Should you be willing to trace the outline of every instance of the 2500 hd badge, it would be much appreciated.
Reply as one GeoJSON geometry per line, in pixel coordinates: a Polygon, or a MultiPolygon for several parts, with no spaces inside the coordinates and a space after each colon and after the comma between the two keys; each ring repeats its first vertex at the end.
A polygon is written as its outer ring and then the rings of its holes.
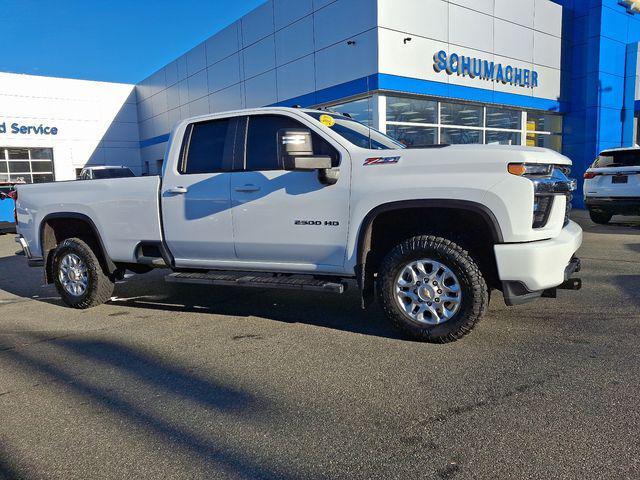
{"type": "Polygon", "coordinates": [[[295,220],[294,223],[295,225],[308,226],[339,226],[339,222],[338,221],[334,221],[328,220],[330,221],[312,220],[295,220]]]}

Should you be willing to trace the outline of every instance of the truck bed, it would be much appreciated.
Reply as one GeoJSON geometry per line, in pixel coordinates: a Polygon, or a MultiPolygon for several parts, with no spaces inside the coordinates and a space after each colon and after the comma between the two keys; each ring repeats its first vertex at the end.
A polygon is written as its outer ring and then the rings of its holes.
{"type": "Polygon", "coordinates": [[[161,232],[159,211],[159,195],[160,177],[155,176],[123,178],[97,180],[82,180],[23,185],[18,186],[18,202],[17,206],[18,230],[25,238],[34,257],[42,257],[40,227],[46,216],[70,213],[88,217],[93,223],[103,241],[109,257],[116,262],[135,262],[135,246],[141,241],[161,241],[161,232]]]}

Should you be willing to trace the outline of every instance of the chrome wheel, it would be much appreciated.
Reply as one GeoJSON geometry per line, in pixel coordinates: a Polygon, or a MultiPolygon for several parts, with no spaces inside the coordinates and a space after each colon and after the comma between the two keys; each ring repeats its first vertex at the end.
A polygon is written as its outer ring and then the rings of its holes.
{"type": "Polygon", "coordinates": [[[61,259],[59,266],[59,280],[66,292],[74,296],[81,296],[87,291],[88,285],[88,273],[86,264],[79,256],[73,253],[68,253],[61,259]]]}
{"type": "Polygon", "coordinates": [[[395,297],[402,311],[412,320],[421,324],[430,325],[435,325],[443,323],[451,319],[460,309],[462,298],[460,282],[454,273],[446,265],[431,259],[420,259],[405,265],[400,271],[395,280],[395,297]]]}

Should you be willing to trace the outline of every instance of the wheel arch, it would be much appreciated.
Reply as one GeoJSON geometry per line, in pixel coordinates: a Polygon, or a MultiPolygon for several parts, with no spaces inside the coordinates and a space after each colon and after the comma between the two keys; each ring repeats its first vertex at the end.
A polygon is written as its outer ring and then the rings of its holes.
{"type": "Polygon", "coordinates": [[[39,234],[40,246],[45,267],[46,278],[49,283],[52,281],[51,258],[50,254],[61,241],[65,239],[80,235],[85,237],[88,235],[95,240],[95,247],[98,251],[95,252],[105,273],[112,275],[118,268],[108,255],[106,248],[98,229],[90,217],[84,214],[76,212],[55,212],[45,216],[40,223],[39,234]],[[66,221],[70,223],[64,225],[59,222],[66,221]]]}
{"type": "Polygon", "coordinates": [[[355,272],[362,299],[362,307],[366,308],[370,303],[373,297],[374,281],[374,272],[371,267],[369,256],[372,250],[372,243],[374,226],[376,221],[381,215],[400,210],[443,209],[465,212],[477,216],[486,227],[491,237],[492,244],[503,243],[504,239],[500,225],[494,213],[486,206],[477,202],[464,200],[440,199],[421,199],[417,200],[406,200],[386,203],[376,206],[367,213],[360,225],[356,242],[356,261],[355,272]]]}

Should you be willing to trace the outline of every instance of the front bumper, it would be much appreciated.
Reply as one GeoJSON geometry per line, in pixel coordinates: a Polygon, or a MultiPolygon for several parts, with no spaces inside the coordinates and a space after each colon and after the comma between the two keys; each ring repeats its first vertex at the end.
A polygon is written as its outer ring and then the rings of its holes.
{"type": "Polygon", "coordinates": [[[17,235],[15,238],[16,243],[20,244],[24,253],[24,254],[28,261],[28,265],[32,267],[40,267],[44,265],[43,259],[39,258],[34,258],[30,249],[28,243],[25,238],[21,235],[17,235]]]}
{"type": "MultiPolygon", "coordinates": [[[[505,297],[525,297],[524,300],[531,299],[541,296],[544,290],[554,288],[564,283],[575,270],[576,262],[572,261],[576,252],[582,244],[582,229],[574,221],[569,221],[557,237],[552,239],[525,243],[499,244],[494,247],[499,278],[503,284],[505,297]]],[[[514,301],[511,303],[523,303],[514,301]]]]}

